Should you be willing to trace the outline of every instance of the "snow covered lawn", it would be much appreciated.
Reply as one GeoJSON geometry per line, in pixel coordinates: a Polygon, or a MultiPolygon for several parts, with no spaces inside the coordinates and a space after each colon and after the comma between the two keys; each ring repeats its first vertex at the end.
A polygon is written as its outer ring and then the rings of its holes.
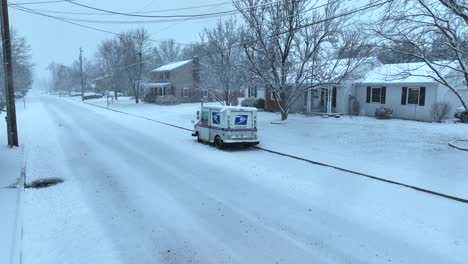
{"type": "MultiPolygon", "coordinates": [[[[335,118],[309,117],[301,115],[291,115],[286,122],[279,122],[279,114],[260,112],[258,116],[258,128],[262,147],[365,173],[461,197],[468,198],[468,152],[459,151],[448,146],[449,142],[458,139],[468,139],[468,125],[448,123],[441,124],[399,120],[378,120],[366,117],[349,117],[335,118]]],[[[173,106],[163,106],[142,103],[137,106],[129,97],[122,97],[109,107],[121,111],[170,123],[188,128],[194,128],[191,123],[200,104],[184,104],[173,106]]],[[[86,101],[90,103],[106,107],[106,101],[103,99],[86,101]]]]}

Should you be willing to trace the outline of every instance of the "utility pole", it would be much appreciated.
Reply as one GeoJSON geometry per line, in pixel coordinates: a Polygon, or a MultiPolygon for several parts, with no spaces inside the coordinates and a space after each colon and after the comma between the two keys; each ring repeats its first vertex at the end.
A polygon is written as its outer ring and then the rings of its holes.
{"type": "Polygon", "coordinates": [[[82,53],[82,49],[80,46],[80,54],[79,58],[80,64],[80,71],[81,87],[81,91],[82,101],[84,101],[84,86],[83,69],[83,62],[82,53]]]}
{"type": "Polygon", "coordinates": [[[8,11],[8,5],[7,0],[1,0],[0,10],[1,16],[1,30],[3,42],[3,54],[5,86],[5,90],[7,110],[7,114],[6,118],[7,124],[8,146],[12,147],[14,146],[19,147],[18,139],[18,135],[16,117],[15,100],[14,91],[13,68],[12,58],[11,43],[9,20],[8,11]]]}
{"type": "Polygon", "coordinates": [[[142,75],[142,52],[140,51],[138,52],[139,60],[139,67],[138,78],[138,82],[136,92],[136,96],[135,94],[136,100],[136,104],[140,103],[139,102],[139,92],[141,83],[142,75]]]}

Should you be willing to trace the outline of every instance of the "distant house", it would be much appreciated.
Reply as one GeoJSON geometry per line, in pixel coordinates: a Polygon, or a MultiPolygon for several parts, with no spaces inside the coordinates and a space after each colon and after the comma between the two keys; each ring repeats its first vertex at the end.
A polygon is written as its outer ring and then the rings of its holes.
{"type": "MultiPolygon", "coordinates": [[[[353,91],[354,99],[359,102],[361,115],[374,116],[376,108],[383,105],[392,109],[395,118],[423,121],[432,121],[432,116],[431,111],[434,104],[444,102],[448,103],[451,107],[452,112],[451,117],[455,108],[462,106],[455,94],[445,86],[435,81],[427,76],[435,76],[435,73],[424,63],[406,63],[404,64],[389,64],[378,67],[368,73],[364,79],[354,84],[353,91]]],[[[440,67],[439,71],[443,74],[467,101],[468,99],[468,90],[461,75],[456,72],[449,67],[440,67]]],[[[455,65],[447,63],[441,62],[441,64],[455,67],[455,65]]]]}
{"type": "Polygon", "coordinates": [[[202,89],[204,80],[201,78],[203,69],[198,57],[192,58],[194,59],[176,62],[161,66],[151,71],[151,81],[144,86],[144,95],[147,101],[153,101],[158,98],[169,96],[175,96],[179,102],[185,103],[192,102],[200,102],[201,98],[208,98],[209,96],[208,91],[202,89]]]}

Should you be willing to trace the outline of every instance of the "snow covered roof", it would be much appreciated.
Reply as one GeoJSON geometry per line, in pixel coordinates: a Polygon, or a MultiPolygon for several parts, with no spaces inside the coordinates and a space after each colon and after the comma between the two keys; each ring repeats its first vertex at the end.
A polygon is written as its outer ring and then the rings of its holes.
{"type": "MultiPolygon", "coordinates": [[[[435,82],[430,76],[436,76],[436,73],[424,62],[418,62],[416,63],[386,64],[376,68],[366,74],[366,77],[360,82],[365,83],[416,83],[435,82]]],[[[444,76],[448,75],[456,66],[455,63],[446,61],[441,61],[439,62],[434,62],[434,65],[440,73],[444,76]]]]}
{"type": "Polygon", "coordinates": [[[144,87],[147,88],[157,88],[169,86],[172,84],[170,83],[148,83],[144,84],[144,87]]]}
{"type": "Polygon", "coordinates": [[[176,69],[180,67],[190,63],[194,61],[191,59],[189,60],[181,61],[168,64],[164,65],[153,70],[152,71],[152,72],[156,72],[171,71],[176,69]]]}

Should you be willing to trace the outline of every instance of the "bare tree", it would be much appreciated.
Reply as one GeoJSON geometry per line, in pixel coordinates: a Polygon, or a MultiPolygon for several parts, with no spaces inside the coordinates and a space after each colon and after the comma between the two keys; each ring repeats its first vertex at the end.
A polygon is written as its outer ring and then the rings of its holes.
{"type": "Polygon", "coordinates": [[[117,38],[113,38],[102,41],[98,48],[96,55],[97,64],[106,78],[108,79],[111,87],[114,92],[115,99],[118,99],[118,93],[120,90],[122,83],[126,83],[126,80],[124,80],[122,72],[123,71],[122,67],[124,59],[124,55],[120,46],[119,40],[117,38]]]}
{"type": "Polygon", "coordinates": [[[207,78],[211,81],[205,86],[211,95],[218,101],[225,105],[230,105],[244,90],[248,82],[246,71],[243,65],[245,55],[243,49],[239,44],[241,39],[241,32],[237,24],[235,19],[229,19],[225,21],[218,21],[217,25],[212,29],[205,28],[201,37],[204,50],[204,61],[206,64],[205,70],[207,78]]]}
{"type": "MultiPolygon", "coordinates": [[[[32,85],[33,81],[33,65],[32,61],[31,48],[24,37],[21,37],[16,30],[11,30],[12,48],[12,53],[13,65],[15,88],[17,90],[26,89],[30,89],[32,85]]],[[[0,78],[3,78],[3,67],[0,70],[0,78]]],[[[0,85],[0,91],[4,90],[3,89],[4,84],[3,81],[0,85]]],[[[0,54],[0,60],[2,60],[3,54],[0,54]]],[[[0,41],[0,49],[2,45],[0,41]]]]}
{"type": "Polygon", "coordinates": [[[340,1],[328,1],[324,8],[313,8],[317,1],[297,0],[288,0],[273,2],[266,0],[234,0],[234,4],[243,15],[248,28],[244,33],[243,46],[250,64],[250,69],[267,87],[271,92],[280,111],[282,120],[287,119],[291,108],[297,98],[309,90],[321,86],[338,84],[358,66],[354,57],[342,58],[337,56],[339,50],[357,48],[351,45],[361,45],[362,40],[355,34],[348,34],[344,33],[347,17],[340,14],[340,1]]]}
{"type": "Polygon", "coordinates": [[[181,49],[180,45],[177,44],[174,39],[170,39],[162,42],[159,45],[156,49],[156,54],[159,58],[160,61],[164,64],[170,63],[176,61],[181,58],[180,57],[181,53],[181,49]]]}
{"type": "Polygon", "coordinates": [[[387,43],[400,43],[404,42],[410,44],[414,51],[410,53],[400,50],[392,50],[393,52],[414,58],[419,61],[424,62],[431,70],[426,74],[414,74],[410,69],[402,74],[421,76],[431,78],[435,81],[445,86],[453,92],[460,101],[467,112],[468,107],[464,99],[458,91],[453,80],[457,78],[464,79],[465,88],[468,88],[468,7],[466,1],[446,0],[431,1],[425,0],[394,0],[388,7],[378,26],[373,28],[373,32],[383,39],[387,43]],[[446,60],[442,62],[440,55],[436,58],[440,60],[434,60],[434,44],[437,44],[437,48],[445,50],[446,56],[446,60]],[[452,71],[455,74],[447,74],[452,71]]]}
{"type": "Polygon", "coordinates": [[[122,49],[123,59],[121,66],[126,74],[129,82],[132,88],[135,99],[135,103],[139,104],[139,92],[143,75],[143,68],[145,64],[145,60],[148,52],[150,48],[149,43],[150,37],[148,33],[145,29],[141,28],[135,30],[129,31],[120,35],[119,40],[120,48],[122,49]]]}

